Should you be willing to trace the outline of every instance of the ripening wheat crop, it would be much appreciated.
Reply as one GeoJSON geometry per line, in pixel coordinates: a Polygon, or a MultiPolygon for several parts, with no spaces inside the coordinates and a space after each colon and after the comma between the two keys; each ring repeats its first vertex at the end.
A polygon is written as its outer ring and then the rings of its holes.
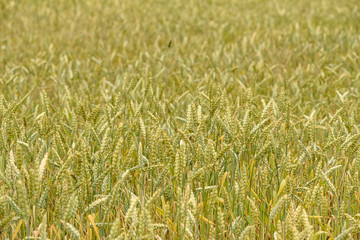
{"type": "Polygon", "coordinates": [[[334,240],[360,238],[360,7],[358,0],[282,0],[157,0],[151,1],[129,0],[58,0],[0,0],[0,239],[106,239],[219,239],[334,240]]]}

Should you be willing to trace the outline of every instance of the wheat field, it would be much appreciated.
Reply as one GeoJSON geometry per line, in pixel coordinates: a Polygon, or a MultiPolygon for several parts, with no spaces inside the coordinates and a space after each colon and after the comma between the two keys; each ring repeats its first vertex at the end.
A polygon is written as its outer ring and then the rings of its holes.
{"type": "Polygon", "coordinates": [[[155,0],[151,1],[129,0],[13,0],[0,0],[0,239],[83,239],[192,239],[291,240],[360,239],[360,101],[360,5],[358,0],[181,0],[155,0]]]}

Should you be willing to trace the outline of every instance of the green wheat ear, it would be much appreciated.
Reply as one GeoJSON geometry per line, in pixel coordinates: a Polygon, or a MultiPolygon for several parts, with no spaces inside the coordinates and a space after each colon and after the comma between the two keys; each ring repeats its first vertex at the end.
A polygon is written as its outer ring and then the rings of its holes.
{"type": "Polygon", "coordinates": [[[275,219],[279,213],[283,210],[284,205],[285,205],[288,198],[288,195],[285,195],[281,197],[273,208],[271,209],[270,214],[269,216],[270,220],[275,219]]]}

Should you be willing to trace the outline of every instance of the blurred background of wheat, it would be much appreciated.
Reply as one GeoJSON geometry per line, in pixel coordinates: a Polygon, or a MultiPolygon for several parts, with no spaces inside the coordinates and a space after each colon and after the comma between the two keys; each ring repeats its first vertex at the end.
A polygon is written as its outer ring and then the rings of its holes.
{"type": "Polygon", "coordinates": [[[0,1],[0,239],[285,239],[358,239],[360,235],[359,203],[360,139],[359,123],[360,51],[360,8],[357,0],[282,1],[228,0],[142,1],[134,0],[114,1],[26,0],[0,1]]]}

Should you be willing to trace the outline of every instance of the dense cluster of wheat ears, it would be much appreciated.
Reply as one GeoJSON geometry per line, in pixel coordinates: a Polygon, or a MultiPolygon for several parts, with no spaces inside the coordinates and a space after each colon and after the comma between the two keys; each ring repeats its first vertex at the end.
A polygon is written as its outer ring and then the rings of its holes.
{"type": "Polygon", "coordinates": [[[360,114],[360,12],[357,0],[280,1],[232,0],[157,0],[153,1],[117,0],[44,1],[32,0],[0,1],[0,239],[212,239],[274,239],[279,240],[360,239],[360,114]]]}

